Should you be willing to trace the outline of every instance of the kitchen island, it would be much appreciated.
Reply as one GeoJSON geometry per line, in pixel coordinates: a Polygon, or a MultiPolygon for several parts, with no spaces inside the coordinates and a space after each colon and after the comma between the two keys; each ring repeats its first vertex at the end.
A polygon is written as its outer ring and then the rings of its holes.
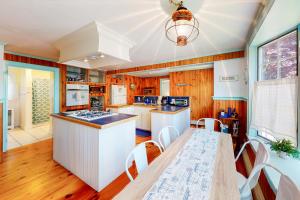
{"type": "Polygon", "coordinates": [[[97,191],[101,190],[119,176],[124,170],[124,164],[128,154],[135,146],[135,121],[137,117],[135,115],[121,114],[116,114],[103,117],[98,119],[88,120],[77,118],[67,114],[61,113],[57,114],[52,114],[53,144],[53,159],[77,176],[97,191]]]}
{"type": "MultiPolygon", "coordinates": [[[[152,140],[159,142],[158,136],[161,129],[167,126],[172,126],[176,128],[179,132],[181,134],[188,128],[190,128],[190,107],[184,107],[174,106],[166,105],[168,106],[163,106],[157,107],[157,108],[150,111],[151,113],[151,124],[152,140]]],[[[170,130],[173,131],[175,130],[170,130]]]]}
{"type": "MultiPolygon", "coordinates": [[[[114,112],[120,113],[133,114],[137,115],[138,117],[136,124],[136,128],[148,131],[151,131],[152,140],[158,141],[158,136],[161,129],[167,126],[173,126],[178,130],[180,134],[184,132],[187,128],[191,127],[190,126],[190,106],[160,105],[132,104],[134,105],[112,105],[107,107],[114,112]]],[[[175,130],[170,130],[173,131],[175,130]]]]}

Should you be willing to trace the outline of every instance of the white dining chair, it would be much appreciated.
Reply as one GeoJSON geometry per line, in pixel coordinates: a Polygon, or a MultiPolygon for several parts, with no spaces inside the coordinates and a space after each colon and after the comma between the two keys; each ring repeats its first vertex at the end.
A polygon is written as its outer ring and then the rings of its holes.
{"type": "Polygon", "coordinates": [[[127,175],[131,182],[132,181],[134,180],[132,176],[129,171],[129,162],[133,157],[133,159],[135,162],[135,164],[138,174],[142,173],[144,169],[146,169],[148,165],[148,161],[146,149],[146,144],[151,143],[157,146],[161,154],[162,152],[162,150],[159,144],[156,142],[152,140],[151,140],[138,144],[129,154],[125,162],[125,170],[127,175]]]}
{"type": "Polygon", "coordinates": [[[160,146],[162,147],[163,151],[165,151],[167,147],[171,144],[172,140],[176,139],[180,134],[177,128],[173,126],[167,126],[163,128],[162,128],[160,132],[159,133],[158,137],[160,146]]]}
{"type": "Polygon", "coordinates": [[[300,190],[297,186],[289,177],[284,174],[278,169],[272,165],[268,163],[264,163],[257,165],[252,171],[248,179],[243,187],[241,188],[240,192],[241,200],[252,200],[252,195],[251,191],[255,186],[258,182],[258,179],[256,179],[257,175],[259,178],[260,171],[264,168],[269,167],[276,171],[276,172],[280,174],[280,179],[279,184],[276,195],[276,200],[299,200],[300,194],[300,190]]]}
{"type": "Polygon", "coordinates": [[[222,122],[220,120],[212,118],[202,118],[198,120],[197,120],[196,124],[196,128],[199,128],[199,123],[202,121],[204,121],[204,125],[205,129],[211,132],[214,131],[214,127],[215,123],[216,122],[220,124],[221,132],[223,132],[224,128],[224,126],[222,122]]]}
{"type": "Polygon", "coordinates": [[[270,164],[266,163],[265,162],[265,166],[269,167],[276,171],[280,174],[280,179],[279,184],[276,195],[276,200],[299,200],[300,196],[300,189],[288,176],[284,174],[278,169],[270,164]]]}
{"type": "MultiPolygon", "coordinates": [[[[249,186],[251,189],[257,184],[254,182],[257,182],[261,171],[253,171],[253,170],[257,168],[255,167],[263,163],[267,163],[270,157],[268,152],[265,146],[261,140],[253,138],[255,139],[250,139],[250,140],[244,143],[240,151],[235,159],[235,162],[238,162],[237,161],[248,144],[252,144],[253,142],[257,142],[258,144],[258,148],[256,152],[256,157],[253,168],[250,174],[253,174],[252,180],[252,181],[249,182],[249,186]]],[[[250,177],[249,175],[248,179],[240,173],[238,172],[236,172],[238,182],[238,186],[240,190],[245,184],[249,179],[250,177]]]]}
{"type": "Polygon", "coordinates": [[[243,185],[239,188],[240,194],[240,199],[243,200],[252,200],[252,194],[251,190],[257,185],[261,171],[264,167],[264,164],[257,164],[252,170],[248,178],[247,180],[246,178],[244,185],[243,185]]]}

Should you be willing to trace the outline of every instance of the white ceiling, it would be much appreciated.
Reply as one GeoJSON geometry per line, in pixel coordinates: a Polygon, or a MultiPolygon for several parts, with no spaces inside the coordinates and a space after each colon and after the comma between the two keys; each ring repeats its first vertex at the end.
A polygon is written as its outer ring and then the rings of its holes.
{"type": "Polygon", "coordinates": [[[276,0],[273,5],[260,28],[251,44],[251,45],[255,46],[259,46],[273,38],[277,37],[287,31],[295,29],[299,23],[300,19],[300,11],[299,13],[300,5],[300,1],[298,0],[289,0],[288,3],[284,0],[276,0]]]}
{"type": "Polygon", "coordinates": [[[94,20],[99,22],[111,29],[127,37],[137,44],[130,52],[132,63],[122,66],[105,68],[107,70],[125,68],[134,66],[151,64],[190,58],[237,50],[244,48],[248,31],[256,13],[259,5],[262,0],[204,0],[202,7],[198,12],[194,14],[199,21],[200,34],[198,39],[185,47],[177,47],[166,39],[164,31],[164,24],[169,16],[163,11],[159,0],[49,0],[12,0],[1,2],[0,13],[0,41],[7,42],[6,50],[30,55],[58,60],[59,54],[58,50],[54,47],[53,43],[63,36],[78,29],[94,20]]]}

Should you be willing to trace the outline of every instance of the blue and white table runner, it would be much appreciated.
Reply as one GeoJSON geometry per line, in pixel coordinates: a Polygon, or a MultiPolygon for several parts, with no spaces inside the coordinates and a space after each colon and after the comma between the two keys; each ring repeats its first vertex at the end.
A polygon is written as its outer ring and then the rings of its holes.
{"type": "Polygon", "coordinates": [[[184,200],[205,200],[209,199],[216,156],[219,138],[219,134],[209,132],[203,129],[196,129],[193,133],[191,137],[168,167],[167,167],[159,178],[145,195],[143,200],[173,200],[177,199],[184,200]]]}

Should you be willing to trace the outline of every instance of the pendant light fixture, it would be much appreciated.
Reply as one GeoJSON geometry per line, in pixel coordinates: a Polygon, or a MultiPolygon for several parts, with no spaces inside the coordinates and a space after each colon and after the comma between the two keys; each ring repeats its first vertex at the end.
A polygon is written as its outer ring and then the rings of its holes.
{"type": "Polygon", "coordinates": [[[177,46],[184,46],[193,41],[198,37],[199,33],[199,23],[197,19],[193,16],[192,12],[183,6],[183,2],[181,1],[178,3],[174,2],[174,0],[168,0],[174,5],[178,6],[176,10],[177,11],[174,11],[171,17],[167,22],[165,26],[166,35],[167,39],[177,44],[177,46]]]}

